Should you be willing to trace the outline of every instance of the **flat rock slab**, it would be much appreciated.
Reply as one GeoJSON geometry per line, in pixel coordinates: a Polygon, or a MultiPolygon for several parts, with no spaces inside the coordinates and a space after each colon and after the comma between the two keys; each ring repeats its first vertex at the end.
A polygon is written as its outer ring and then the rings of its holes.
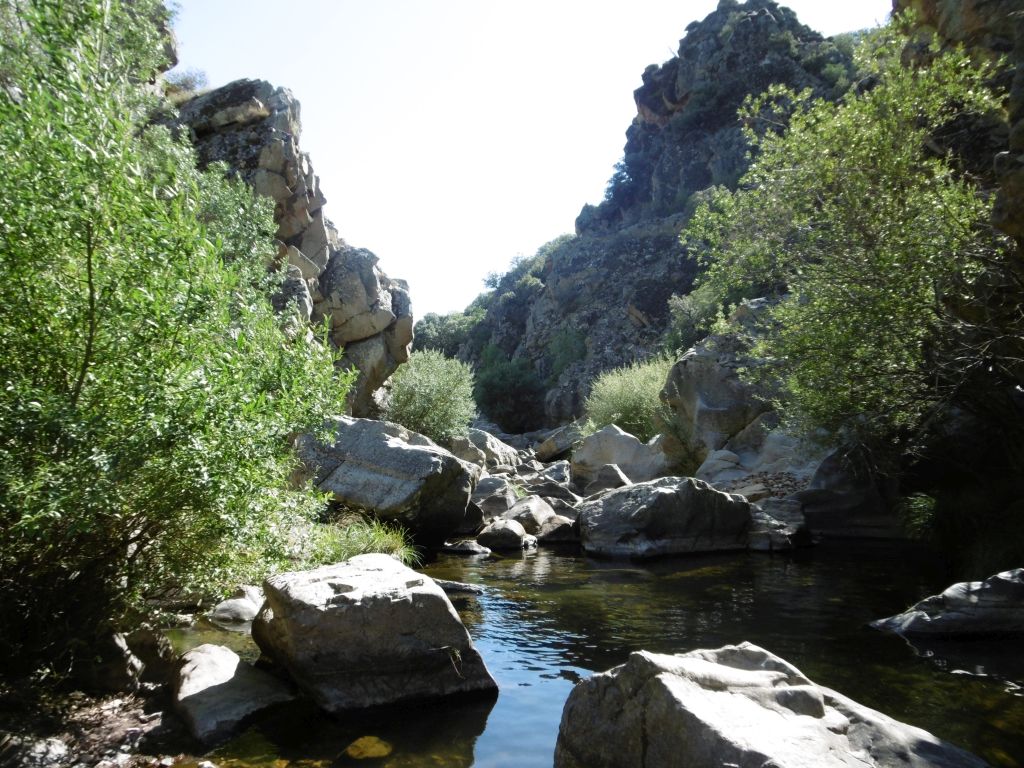
{"type": "Polygon", "coordinates": [[[369,554],[310,571],[285,573],[268,578],[264,585],[266,601],[253,626],[253,637],[265,655],[286,669],[298,686],[328,712],[340,712],[400,702],[474,692],[496,691],[497,687],[443,589],[430,578],[413,571],[385,554],[369,554]]]}
{"type": "Polygon", "coordinates": [[[238,655],[226,647],[210,644],[204,644],[185,653],[182,657],[174,685],[173,699],[175,708],[194,737],[207,745],[228,737],[248,717],[272,705],[293,699],[294,695],[284,682],[243,662],[238,655]]]}
{"type": "Polygon", "coordinates": [[[982,581],[964,582],[952,585],[939,595],[929,597],[902,613],[871,623],[875,628],[906,636],[929,636],[948,637],[1017,634],[1024,633],[1024,567],[1002,572],[982,581]]]}
{"type": "Polygon", "coordinates": [[[574,688],[564,707],[554,759],[554,768],[620,768],[733,766],[743,768],[981,768],[987,763],[923,730],[904,724],[811,681],[788,662],[750,643],[669,656],[642,651],[632,653],[625,664],[585,680],[574,688]]]}

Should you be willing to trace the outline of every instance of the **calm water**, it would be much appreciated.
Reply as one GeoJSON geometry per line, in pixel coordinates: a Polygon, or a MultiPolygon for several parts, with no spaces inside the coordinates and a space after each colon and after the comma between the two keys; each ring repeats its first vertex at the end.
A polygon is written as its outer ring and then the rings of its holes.
{"type": "Polygon", "coordinates": [[[986,758],[995,766],[1024,766],[1024,654],[1011,643],[931,648],[920,654],[899,639],[864,627],[867,621],[891,614],[945,587],[951,579],[919,556],[882,545],[805,551],[794,558],[746,554],[665,560],[646,567],[556,554],[546,550],[512,558],[464,559],[444,556],[422,569],[431,576],[485,585],[487,594],[454,600],[501,691],[497,698],[385,710],[363,718],[331,718],[301,704],[276,711],[210,756],[224,768],[321,768],[349,765],[412,767],[550,767],[563,703],[576,680],[623,662],[632,650],[676,652],[749,640],[795,663],[808,676],[890,716],[925,728],[986,758]],[[355,759],[362,748],[367,755],[391,751],[386,757],[355,759]]]}

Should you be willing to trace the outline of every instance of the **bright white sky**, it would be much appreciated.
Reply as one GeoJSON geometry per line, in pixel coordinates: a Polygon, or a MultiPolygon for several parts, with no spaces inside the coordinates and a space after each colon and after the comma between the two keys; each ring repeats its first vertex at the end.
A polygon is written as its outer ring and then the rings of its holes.
{"type": "MultiPolygon", "coordinates": [[[[624,133],[636,113],[632,94],[646,65],[671,59],[688,23],[708,15],[715,0],[295,0],[178,0],[177,34],[181,67],[205,70],[212,88],[246,76],[289,88],[302,103],[302,149],[310,154],[328,202],[326,211],[348,243],[375,251],[386,274],[409,280],[415,315],[462,310],[482,289],[486,273],[504,271],[513,256],[533,253],[544,243],[572,229],[583,203],[598,203],[625,142],[624,133]]],[[[790,0],[802,22],[828,35],[877,25],[887,19],[892,0],[790,0]]]]}

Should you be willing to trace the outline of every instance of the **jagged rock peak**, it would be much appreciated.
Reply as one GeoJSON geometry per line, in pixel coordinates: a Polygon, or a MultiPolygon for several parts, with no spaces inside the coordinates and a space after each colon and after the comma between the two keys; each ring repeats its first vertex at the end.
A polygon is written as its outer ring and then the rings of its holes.
{"type": "Polygon", "coordinates": [[[298,139],[301,132],[300,105],[290,91],[259,80],[238,80],[181,104],[179,120],[189,128],[202,166],[223,161],[259,194],[274,200],[280,264],[288,270],[288,277],[276,302],[295,302],[303,318],[316,324],[329,319],[331,343],[344,352],[341,364],[357,368],[360,374],[352,395],[352,410],[356,416],[374,415],[374,393],[400,364],[408,359],[413,327],[411,303],[406,282],[389,278],[378,266],[374,253],[347,245],[323,211],[326,200],[308,154],[301,152],[298,139]]]}
{"type": "Polygon", "coordinates": [[[576,223],[577,232],[608,230],[683,209],[691,194],[713,185],[733,186],[746,168],[746,149],[735,114],[747,95],[759,93],[778,82],[799,90],[810,88],[821,96],[835,96],[846,87],[853,68],[849,52],[799,22],[794,12],[772,0],[721,0],[717,9],[702,21],[689,24],[675,57],[661,65],[649,65],[642,74],[642,85],[633,93],[638,113],[628,130],[623,160],[608,186],[607,199],[599,206],[585,206],[576,223]]]}

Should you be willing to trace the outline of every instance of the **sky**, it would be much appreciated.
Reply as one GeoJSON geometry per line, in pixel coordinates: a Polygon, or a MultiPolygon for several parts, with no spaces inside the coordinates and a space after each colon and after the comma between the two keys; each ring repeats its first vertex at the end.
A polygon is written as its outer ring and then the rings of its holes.
{"type": "MultiPolygon", "coordinates": [[[[515,255],[532,255],[543,243],[572,230],[582,205],[600,202],[636,110],[632,95],[646,66],[671,59],[688,24],[713,12],[718,0],[291,0],[178,0],[175,27],[181,69],[204,70],[211,88],[242,78],[264,79],[291,90],[301,103],[301,149],[309,154],[327,200],[325,211],[347,243],[375,251],[385,274],[409,281],[415,316],[463,310],[483,289],[487,273],[504,271],[515,255]]],[[[793,0],[787,3],[805,24],[827,35],[874,26],[887,19],[892,0],[793,0]]]]}

